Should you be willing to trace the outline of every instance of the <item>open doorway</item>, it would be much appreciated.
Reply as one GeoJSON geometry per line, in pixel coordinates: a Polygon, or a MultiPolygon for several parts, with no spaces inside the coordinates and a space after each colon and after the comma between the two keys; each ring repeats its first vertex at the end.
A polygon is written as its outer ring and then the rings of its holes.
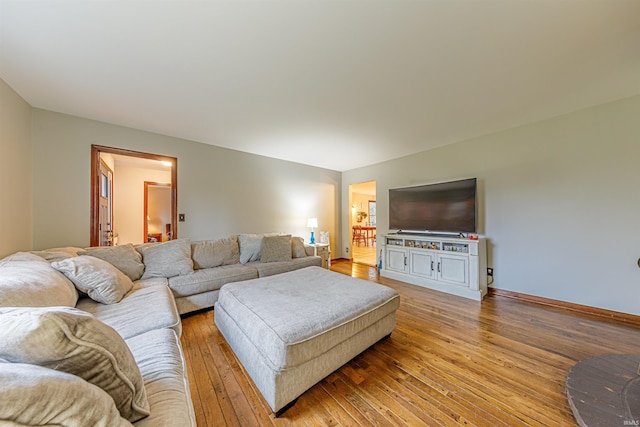
{"type": "Polygon", "coordinates": [[[369,181],[349,185],[350,192],[349,196],[350,202],[350,222],[351,252],[353,261],[359,263],[374,266],[376,265],[377,212],[376,191],[376,181],[369,181]]]}
{"type": "Polygon", "coordinates": [[[91,246],[101,246],[116,245],[120,243],[141,243],[147,241],[148,230],[144,230],[147,215],[143,215],[144,204],[143,195],[143,181],[157,181],[168,184],[170,193],[170,210],[169,219],[163,219],[165,229],[171,232],[171,238],[177,238],[177,159],[173,157],[102,146],[92,145],[91,154],[91,203],[90,242],[91,246]],[[112,171],[111,200],[106,202],[101,199],[102,164],[106,164],[112,171]],[[148,171],[144,173],[137,173],[141,178],[134,180],[124,178],[126,168],[120,167],[124,162],[137,164],[127,169],[148,171]],[[106,227],[110,229],[111,239],[101,239],[101,233],[106,227]],[[111,212],[109,225],[106,225],[102,212],[111,212]],[[121,198],[126,192],[133,193],[123,202],[121,198]],[[157,169],[164,169],[163,174],[159,175],[153,171],[157,169]],[[101,203],[111,203],[109,207],[101,209],[101,203]]]}
{"type": "Polygon", "coordinates": [[[170,220],[171,207],[170,200],[171,193],[170,184],[144,181],[144,201],[143,232],[144,242],[164,242],[172,239],[172,226],[170,220]]]}

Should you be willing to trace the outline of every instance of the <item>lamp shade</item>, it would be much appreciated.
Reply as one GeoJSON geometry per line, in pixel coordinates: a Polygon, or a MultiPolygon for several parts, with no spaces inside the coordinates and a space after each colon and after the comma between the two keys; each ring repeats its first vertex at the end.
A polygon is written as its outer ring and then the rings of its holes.
{"type": "Polygon", "coordinates": [[[318,222],[317,218],[309,218],[308,220],[307,227],[312,228],[317,228],[318,226],[318,222]]]}

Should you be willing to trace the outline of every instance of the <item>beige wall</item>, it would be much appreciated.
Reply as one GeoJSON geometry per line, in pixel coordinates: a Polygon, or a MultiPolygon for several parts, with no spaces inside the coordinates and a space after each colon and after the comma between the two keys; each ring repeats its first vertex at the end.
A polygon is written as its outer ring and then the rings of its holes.
{"type": "MultiPolygon", "coordinates": [[[[639,223],[640,199],[640,95],[521,127],[344,173],[342,189],[343,204],[348,196],[348,184],[371,180],[377,180],[378,236],[388,227],[388,188],[437,182],[477,176],[479,185],[479,232],[489,239],[489,265],[495,269],[494,287],[534,295],[639,315],[640,273],[637,263],[640,253],[639,223]]],[[[343,210],[343,224],[348,221],[348,210],[343,210]]],[[[343,239],[343,248],[349,243],[343,239]]]]}
{"type": "Polygon", "coordinates": [[[329,231],[333,242],[339,230],[340,194],[341,173],[240,152],[38,109],[33,109],[34,183],[34,247],[38,249],[62,245],[88,246],[89,241],[90,185],[90,146],[95,144],[171,156],[178,158],[178,212],[186,214],[186,222],[178,224],[178,237],[197,239],[217,238],[240,233],[285,232],[309,238],[309,230],[306,226],[308,217],[318,217],[319,230],[329,231]]]}
{"type": "Polygon", "coordinates": [[[0,152],[2,156],[0,170],[0,258],[17,251],[32,249],[32,155],[31,132],[31,107],[0,78],[0,152]]]}
{"type": "Polygon", "coordinates": [[[352,225],[360,224],[361,225],[366,225],[370,222],[370,218],[368,217],[369,211],[369,201],[375,201],[375,197],[367,194],[357,193],[353,192],[351,200],[351,217],[352,225]],[[367,213],[367,218],[363,219],[359,224],[357,221],[357,212],[361,211],[367,213]],[[355,205],[355,209],[353,208],[355,205]]]}
{"type": "MultiPolygon", "coordinates": [[[[144,234],[144,182],[171,183],[171,171],[144,169],[136,167],[116,165],[114,172],[114,232],[118,237],[118,244],[132,243],[137,244],[143,242],[144,234]]],[[[150,232],[160,232],[151,229],[150,232]]],[[[164,226],[161,231],[164,233],[164,226]]]]}

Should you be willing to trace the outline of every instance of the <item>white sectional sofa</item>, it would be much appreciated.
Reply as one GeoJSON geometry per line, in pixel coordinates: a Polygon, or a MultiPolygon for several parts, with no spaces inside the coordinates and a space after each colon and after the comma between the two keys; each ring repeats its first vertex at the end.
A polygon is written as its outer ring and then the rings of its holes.
{"type": "Polygon", "coordinates": [[[28,253],[20,252],[0,260],[0,424],[12,425],[67,426],[77,425],[196,426],[180,339],[181,331],[180,315],[213,306],[223,284],[271,275],[309,266],[319,266],[321,261],[300,239],[286,235],[239,235],[223,239],[195,242],[183,239],[158,244],[128,245],[104,248],[60,248],[28,253]]]}

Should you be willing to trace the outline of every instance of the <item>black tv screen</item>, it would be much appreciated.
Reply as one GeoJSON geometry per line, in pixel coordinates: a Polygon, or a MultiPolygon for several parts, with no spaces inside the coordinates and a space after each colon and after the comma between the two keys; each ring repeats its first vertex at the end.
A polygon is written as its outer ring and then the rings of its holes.
{"type": "Polygon", "coordinates": [[[402,230],[440,232],[455,232],[476,233],[476,178],[426,185],[392,189],[389,190],[389,230],[402,230]]]}

